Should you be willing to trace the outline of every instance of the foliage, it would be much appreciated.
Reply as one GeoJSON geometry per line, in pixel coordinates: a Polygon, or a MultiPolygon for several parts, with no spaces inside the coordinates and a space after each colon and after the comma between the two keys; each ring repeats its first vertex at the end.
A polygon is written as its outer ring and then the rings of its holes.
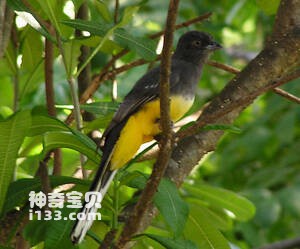
{"type": "MultiPolygon", "coordinates": [[[[85,168],[95,170],[101,158],[101,152],[89,134],[96,128],[103,132],[119,103],[111,100],[112,85],[111,79],[101,85],[100,90],[92,96],[94,103],[81,104],[81,109],[93,114],[94,120],[85,121],[82,131],[77,131],[74,124],[68,125],[64,122],[74,107],[74,102],[69,85],[82,71],[90,61],[92,74],[99,74],[111,57],[125,49],[130,52],[119,59],[115,66],[124,65],[141,58],[154,64],[157,42],[148,36],[163,29],[168,1],[121,1],[118,18],[114,20],[114,1],[87,1],[90,15],[89,20],[81,20],[74,17],[84,0],[27,0],[31,8],[21,0],[7,0],[8,5],[16,14],[12,35],[4,55],[0,60],[0,216],[4,222],[14,210],[20,210],[20,217],[11,228],[13,234],[16,225],[21,227],[21,217],[28,216],[28,192],[43,190],[43,184],[37,174],[40,163],[52,149],[62,148],[62,176],[52,176],[54,162],[51,158],[47,165],[51,187],[58,189],[66,184],[76,184],[70,189],[59,190],[87,192],[90,181],[74,177],[78,167],[81,153],[87,157],[85,168]],[[54,44],[54,86],[57,117],[48,117],[46,108],[45,73],[44,42],[46,38],[54,44]],[[82,65],[77,61],[83,45],[90,48],[91,52],[82,65]],[[75,29],[85,32],[83,36],[75,36],[75,29]],[[56,31],[52,33],[47,23],[51,24],[56,31]]],[[[225,134],[216,151],[208,155],[199,165],[180,190],[168,178],[162,181],[154,200],[159,213],[145,232],[136,236],[134,248],[199,248],[204,249],[249,248],[298,235],[300,207],[298,195],[300,188],[299,168],[300,122],[299,108],[278,96],[270,93],[261,97],[239,117],[234,125],[214,125],[204,128],[222,130],[225,134]]],[[[226,49],[213,58],[241,69],[262,48],[262,44],[270,33],[279,1],[230,0],[222,2],[189,0],[181,2],[178,22],[183,22],[209,11],[214,12],[210,21],[179,30],[175,33],[175,40],[188,29],[208,30],[226,49]]],[[[153,163],[151,160],[140,162],[134,160],[119,173],[101,207],[102,220],[96,222],[79,248],[98,248],[106,232],[112,228],[121,229],[122,223],[117,219],[126,213],[124,209],[136,202],[136,192],[144,187],[153,163]]],[[[28,222],[21,234],[35,248],[73,248],[68,236],[73,223],[69,220],[38,221],[36,218],[28,222]]],[[[233,75],[206,65],[192,111],[200,110],[201,106],[217,94],[233,75]]],[[[139,66],[117,76],[119,102],[143,73],[147,70],[146,66],[139,66]]],[[[296,95],[300,93],[299,82],[293,82],[285,88],[296,95]]],[[[12,238],[8,236],[4,241],[0,239],[3,246],[10,246],[12,238]]],[[[65,218],[71,211],[65,208],[61,210],[65,218]]]]}

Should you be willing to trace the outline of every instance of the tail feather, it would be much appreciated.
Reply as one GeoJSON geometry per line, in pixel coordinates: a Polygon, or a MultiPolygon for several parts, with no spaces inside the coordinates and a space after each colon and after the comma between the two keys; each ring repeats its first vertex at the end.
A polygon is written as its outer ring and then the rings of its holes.
{"type": "MultiPolygon", "coordinates": [[[[101,201],[106,193],[115,174],[116,174],[117,170],[110,170],[110,161],[115,149],[115,145],[125,124],[126,124],[128,118],[126,118],[121,122],[113,125],[113,133],[109,127],[109,132],[105,132],[105,143],[103,147],[102,161],[101,162],[89,191],[93,191],[101,193],[101,201]]],[[[84,205],[80,212],[86,215],[84,220],[79,220],[77,219],[72,230],[71,235],[71,239],[74,244],[79,243],[82,241],[93,222],[93,220],[88,220],[89,214],[97,212],[97,207],[86,207],[84,202],[84,205]]]]}
{"type": "MultiPolygon", "coordinates": [[[[79,220],[78,217],[73,227],[71,234],[71,239],[74,244],[80,243],[84,238],[87,232],[93,224],[93,220],[91,218],[96,216],[89,214],[96,214],[98,208],[95,205],[91,207],[86,207],[87,202],[85,202],[80,212],[84,218],[79,220]]],[[[98,171],[94,181],[89,191],[93,191],[98,192],[101,194],[101,198],[100,202],[101,204],[103,198],[107,191],[117,171],[117,170],[112,171],[106,167],[105,168],[105,169],[101,171],[99,177],[98,175],[99,171],[98,171]]]]}

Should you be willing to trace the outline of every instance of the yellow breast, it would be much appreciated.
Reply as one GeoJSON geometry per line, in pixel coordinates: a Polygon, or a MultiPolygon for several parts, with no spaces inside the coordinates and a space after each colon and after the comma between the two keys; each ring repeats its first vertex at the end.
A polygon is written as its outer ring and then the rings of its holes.
{"type": "MultiPolygon", "coordinates": [[[[136,153],[141,145],[146,142],[153,140],[154,136],[160,133],[160,124],[159,120],[160,116],[160,104],[159,99],[146,104],[137,112],[130,117],[127,122],[123,129],[117,142],[111,159],[111,169],[113,170],[121,167],[127,163],[136,153]]],[[[185,98],[179,95],[171,96],[170,109],[170,116],[172,121],[175,122],[179,120],[189,109],[192,105],[194,100],[193,98],[185,98]]]]}

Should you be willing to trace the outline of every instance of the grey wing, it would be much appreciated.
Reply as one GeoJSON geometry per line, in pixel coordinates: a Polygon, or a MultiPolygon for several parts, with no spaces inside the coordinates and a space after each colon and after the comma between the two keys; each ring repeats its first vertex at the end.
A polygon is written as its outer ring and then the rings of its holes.
{"type": "MultiPolygon", "coordinates": [[[[142,106],[147,103],[159,97],[159,83],[160,67],[156,67],[151,70],[147,73],[139,80],[137,82],[130,92],[126,96],[123,101],[120,105],[111,122],[103,134],[102,138],[106,139],[105,138],[110,131],[118,124],[135,112],[142,106]]],[[[180,77],[181,73],[180,70],[175,70],[175,66],[172,65],[171,72],[170,80],[171,84],[171,87],[175,86],[180,81],[180,77]]]]}

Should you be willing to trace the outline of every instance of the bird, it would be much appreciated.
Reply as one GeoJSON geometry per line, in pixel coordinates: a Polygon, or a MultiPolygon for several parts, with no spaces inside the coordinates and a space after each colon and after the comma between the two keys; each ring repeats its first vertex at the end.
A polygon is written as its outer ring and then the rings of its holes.
{"type": "MultiPolygon", "coordinates": [[[[141,77],[125,97],[102,136],[103,141],[101,162],[91,185],[90,190],[101,194],[101,202],[108,189],[117,171],[132,159],[142,144],[151,141],[161,132],[160,125],[160,104],[159,93],[160,65],[150,70],[141,77]]],[[[184,33],[179,39],[176,48],[171,58],[170,75],[170,117],[172,122],[178,121],[189,110],[193,103],[198,83],[201,77],[203,66],[212,52],[223,47],[219,43],[215,41],[211,35],[205,32],[194,30],[184,33]]],[[[76,220],[71,233],[71,239],[74,244],[80,243],[91,226],[93,221],[87,220],[76,220]]],[[[98,207],[87,207],[84,204],[81,211],[87,217],[89,213],[95,213],[98,207]]]]}

